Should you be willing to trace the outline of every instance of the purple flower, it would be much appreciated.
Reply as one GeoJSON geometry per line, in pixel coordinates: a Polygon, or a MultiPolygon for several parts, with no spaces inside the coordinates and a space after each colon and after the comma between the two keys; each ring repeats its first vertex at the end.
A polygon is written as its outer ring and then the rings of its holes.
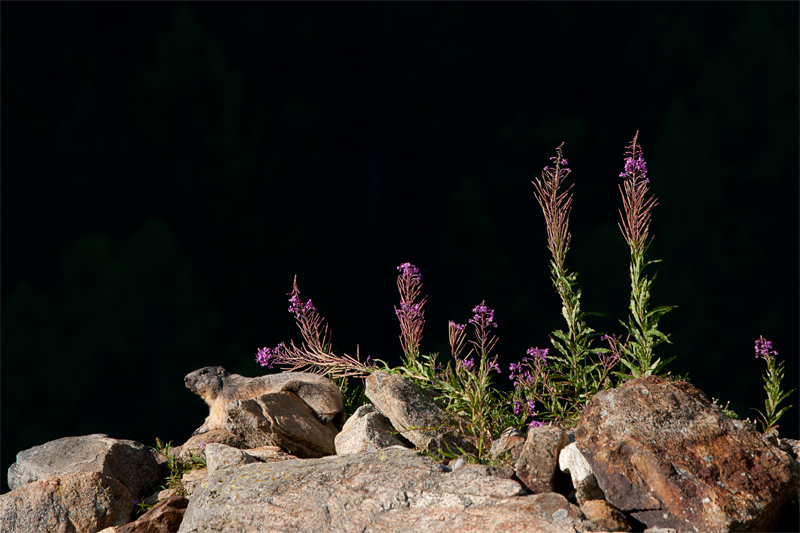
{"type": "Polygon", "coordinates": [[[535,420],[532,420],[529,425],[530,429],[531,428],[541,427],[549,425],[549,423],[535,420]]]}
{"type": "Polygon", "coordinates": [[[402,276],[417,277],[419,276],[419,271],[416,266],[406,262],[397,267],[397,269],[401,274],[402,276]]]}
{"type": "Polygon", "coordinates": [[[473,318],[469,320],[469,323],[475,324],[479,327],[489,327],[487,326],[497,327],[497,325],[494,321],[494,310],[488,307],[483,302],[472,310],[475,314],[473,318]]]}
{"type": "Polygon", "coordinates": [[[629,157],[625,159],[624,170],[620,175],[620,177],[624,177],[627,175],[632,175],[639,172],[644,180],[649,181],[645,176],[647,171],[646,166],[646,162],[640,152],[635,157],[629,157]]]}
{"type": "Polygon", "coordinates": [[[529,415],[533,416],[534,415],[538,413],[535,409],[535,401],[531,399],[528,399],[526,403],[526,409],[529,414],[529,415]]]}
{"type": "Polygon", "coordinates": [[[778,355],[778,352],[772,350],[772,342],[767,340],[760,336],[755,342],[755,358],[762,358],[765,360],[770,360],[774,356],[778,355]]]}
{"type": "Polygon", "coordinates": [[[521,413],[522,407],[520,400],[516,400],[513,405],[513,411],[515,415],[516,416],[517,416],[521,413]]]}
{"type": "Polygon", "coordinates": [[[472,359],[461,361],[461,364],[465,370],[469,372],[473,368],[475,363],[474,358],[470,358],[472,359]]]}
{"type": "Polygon", "coordinates": [[[533,347],[526,351],[533,359],[532,359],[537,366],[547,366],[546,358],[549,352],[547,348],[543,349],[533,348],[533,347]]]}
{"type": "Polygon", "coordinates": [[[493,361],[489,363],[489,368],[490,370],[494,370],[496,373],[501,374],[501,371],[499,365],[495,362],[497,361],[493,361]]]}
{"type": "Polygon", "coordinates": [[[281,356],[283,349],[283,344],[279,344],[276,348],[271,349],[267,347],[259,349],[256,355],[256,360],[260,365],[268,368],[272,368],[274,364],[278,364],[281,363],[281,356]]]}

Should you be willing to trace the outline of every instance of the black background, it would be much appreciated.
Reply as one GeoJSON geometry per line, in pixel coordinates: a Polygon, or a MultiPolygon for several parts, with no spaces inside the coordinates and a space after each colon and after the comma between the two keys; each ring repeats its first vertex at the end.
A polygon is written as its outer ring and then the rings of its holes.
{"type": "MultiPolygon", "coordinates": [[[[656,356],[678,356],[669,367],[744,417],[763,407],[763,361],[754,358],[753,342],[761,334],[772,341],[787,369],[783,389],[798,388],[798,3],[196,3],[2,3],[2,478],[18,451],[56,438],[100,432],[153,445],[156,437],[180,444],[201,424],[207,409],[182,383],[185,373],[213,363],[252,377],[265,371],[253,361],[257,348],[299,338],[286,304],[293,277],[331,325],[335,350],[399,363],[396,266],[407,261],[419,266],[428,300],[423,350],[447,353],[447,319],[465,323],[480,300],[495,308],[503,373],[497,386],[507,388],[508,364],[520,360],[530,346],[548,347],[548,332],[564,327],[558,298],[550,282],[544,222],[531,185],[562,141],[575,184],[568,267],[579,272],[583,310],[609,314],[588,322],[599,331],[621,334],[629,297],[628,251],[617,226],[624,149],[638,129],[658,207],[653,211],[651,259],[661,259],[650,305],[679,305],[660,322],[674,344],[657,347],[656,356]]],[[[782,435],[798,438],[798,392],[781,424],[782,435]]]]}

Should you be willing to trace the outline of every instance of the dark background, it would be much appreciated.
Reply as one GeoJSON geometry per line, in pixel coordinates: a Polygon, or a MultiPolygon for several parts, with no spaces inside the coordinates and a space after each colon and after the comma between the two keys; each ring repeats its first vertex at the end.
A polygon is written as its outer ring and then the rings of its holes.
{"type": "MultiPolygon", "coordinates": [[[[589,321],[599,331],[621,333],[629,298],[628,251],[617,226],[624,149],[638,129],[658,207],[653,211],[651,259],[660,259],[651,305],[679,305],[660,322],[675,344],[659,346],[656,356],[678,356],[669,367],[745,417],[763,408],[762,361],[754,358],[753,343],[760,334],[771,340],[786,365],[785,389],[798,387],[798,3],[241,3],[2,3],[2,478],[18,451],[56,438],[100,432],[153,445],[156,437],[181,443],[203,422],[206,406],[182,384],[185,373],[212,363],[252,377],[265,371],[253,361],[257,348],[299,338],[286,304],[293,278],[331,324],[335,350],[399,363],[396,266],[407,261],[419,266],[428,300],[423,350],[447,352],[447,319],[465,323],[481,299],[496,311],[504,388],[509,363],[520,360],[530,346],[547,347],[549,331],[564,327],[549,275],[545,228],[531,185],[562,141],[575,184],[568,267],[579,272],[583,309],[609,314],[589,321]]],[[[800,398],[781,422],[781,435],[797,438],[800,398]]]]}

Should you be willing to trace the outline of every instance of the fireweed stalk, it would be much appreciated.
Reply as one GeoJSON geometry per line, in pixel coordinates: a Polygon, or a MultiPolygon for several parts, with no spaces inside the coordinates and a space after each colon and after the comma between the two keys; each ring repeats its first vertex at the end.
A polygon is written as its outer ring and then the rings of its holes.
{"type": "MultiPolygon", "coordinates": [[[[552,256],[550,267],[553,283],[562,302],[562,314],[567,323],[567,331],[555,330],[550,338],[552,345],[563,355],[549,355],[550,363],[546,381],[536,376],[533,382],[515,380],[515,390],[521,394],[515,400],[515,410],[519,411],[519,405],[536,397],[545,404],[546,416],[553,418],[575,418],[580,407],[603,385],[607,373],[605,363],[591,360],[591,354],[603,354],[608,350],[590,347],[596,332],[585,324],[584,317],[599,313],[584,313],[580,307],[581,291],[577,284],[577,273],[568,271],[565,266],[565,258],[570,245],[569,219],[572,201],[572,183],[565,190],[561,190],[570,170],[562,153],[563,142],[557,149],[557,156],[551,158],[552,166],[545,166],[541,178],[534,181],[535,195],[544,215],[547,229],[547,244],[552,256]],[[543,393],[533,391],[534,386],[543,387],[543,393]]],[[[518,365],[512,365],[512,374],[515,367],[529,366],[528,373],[540,367],[529,363],[547,357],[547,352],[537,352],[536,359],[524,360],[518,365]]],[[[528,411],[530,417],[534,411],[532,405],[528,411]]]]}
{"type": "Polygon", "coordinates": [[[449,413],[454,414],[463,413],[469,421],[471,433],[477,438],[478,457],[483,457],[491,444],[493,434],[505,418],[500,414],[501,404],[492,386],[492,373],[501,373],[497,363],[498,355],[490,356],[499,338],[490,331],[498,326],[494,318],[494,310],[486,306],[483,301],[473,309],[474,317],[468,321],[473,327],[474,339],[468,341],[472,346],[466,356],[461,356],[466,336],[465,325],[449,321],[449,338],[454,367],[451,370],[449,362],[442,376],[443,397],[447,399],[449,413]]]}
{"type": "Polygon", "coordinates": [[[767,364],[767,373],[763,378],[765,383],[764,388],[767,393],[765,404],[766,414],[757,409],[752,408],[760,414],[763,434],[773,433],[777,436],[778,421],[781,417],[792,405],[787,406],[777,411],[777,406],[794,392],[794,388],[787,392],[781,391],[780,383],[784,377],[784,362],[777,363],[776,358],[778,352],[772,350],[772,343],[761,336],[755,342],[755,356],[765,360],[767,364]]]}
{"type": "MultiPolygon", "coordinates": [[[[343,381],[346,377],[364,377],[369,375],[374,369],[369,360],[365,363],[346,354],[339,356],[333,353],[330,333],[322,318],[310,299],[304,303],[301,299],[295,275],[292,292],[288,293],[290,305],[288,311],[293,314],[304,340],[298,348],[292,340],[289,346],[282,343],[275,348],[262,348],[257,351],[256,360],[261,366],[271,368],[276,364],[284,366],[285,371],[307,371],[324,374],[343,381]]],[[[339,383],[340,387],[347,384],[339,383]]]]}
{"type": "Polygon", "coordinates": [[[400,295],[400,308],[395,308],[395,312],[400,322],[401,332],[400,338],[406,362],[412,364],[420,357],[420,344],[424,327],[424,313],[423,308],[428,297],[424,297],[418,302],[416,301],[421,291],[422,283],[418,268],[410,263],[404,263],[396,268],[400,273],[397,279],[397,284],[400,295]]]}
{"type": "Polygon", "coordinates": [[[643,274],[644,268],[661,260],[645,261],[644,255],[652,241],[649,232],[652,209],[659,204],[654,196],[647,197],[649,180],[646,176],[646,163],[638,143],[638,130],[626,152],[624,170],[619,176],[625,179],[620,188],[623,201],[624,212],[620,210],[621,223],[619,227],[630,249],[630,272],[631,282],[630,313],[627,324],[621,321],[632,338],[623,344],[613,338],[608,338],[613,350],[622,353],[620,361],[631,373],[624,377],[641,377],[659,373],[662,368],[674,358],[653,361],[653,348],[664,341],[670,343],[668,336],[658,330],[658,322],[663,315],[676,306],[660,306],[648,312],[650,290],[655,274],[650,278],[643,274]]]}
{"type": "Polygon", "coordinates": [[[406,262],[397,267],[398,272],[397,285],[400,296],[400,308],[395,307],[395,313],[399,321],[401,333],[400,340],[404,356],[403,364],[398,369],[390,369],[386,363],[382,361],[386,371],[395,371],[421,386],[429,388],[436,388],[440,380],[437,374],[437,368],[436,359],[438,354],[433,353],[425,355],[421,353],[420,347],[425,321],[423,308],[427,300],[427,296],[419,299],[422,287],[421,276],[416,266],[406,262]]]}

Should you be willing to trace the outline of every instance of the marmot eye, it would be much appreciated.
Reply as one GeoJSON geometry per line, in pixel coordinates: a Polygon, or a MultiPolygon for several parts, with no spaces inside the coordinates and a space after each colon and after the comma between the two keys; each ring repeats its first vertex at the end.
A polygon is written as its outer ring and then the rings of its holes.
{"type": "Polygon", "coordinates": [[[199,373],[202,375],[202,374],[206,374],[207,372],[207,370],[203,370],[199,373]]]}

